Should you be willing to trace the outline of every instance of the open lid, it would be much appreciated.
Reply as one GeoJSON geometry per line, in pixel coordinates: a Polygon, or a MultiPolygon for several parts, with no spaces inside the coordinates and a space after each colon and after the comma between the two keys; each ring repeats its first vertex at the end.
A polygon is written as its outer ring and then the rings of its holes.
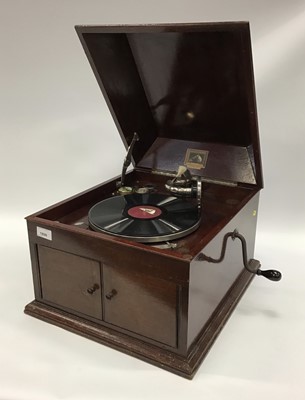
{"type": "Polygon", "coordinates": [[[249,25],[247,22],[133,26],[76,26],[77,32],[125,145],[130,143],[134,132],[138,133],[140,139],[134,147],[133,156],[136,168],[153,170],[161,172],[175,172],[179,165],[186,164],[193,174],[209,179],[262,186],[262,176],[255,97],[249,25]]]}

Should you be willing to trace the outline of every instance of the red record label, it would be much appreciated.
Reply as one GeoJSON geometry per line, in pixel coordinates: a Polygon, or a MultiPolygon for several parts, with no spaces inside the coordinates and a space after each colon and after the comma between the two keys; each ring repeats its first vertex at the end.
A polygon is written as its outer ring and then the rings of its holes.
{"type": "Polygon", "coordinates": [[[137,206],[131,207],[128,211],[128,215],[129,215],[134,218],[141,219],[152,219],[158,217],[162,214],[162,212],[160,208],[148,205],[139,205],[141,206],[137,206]]]}

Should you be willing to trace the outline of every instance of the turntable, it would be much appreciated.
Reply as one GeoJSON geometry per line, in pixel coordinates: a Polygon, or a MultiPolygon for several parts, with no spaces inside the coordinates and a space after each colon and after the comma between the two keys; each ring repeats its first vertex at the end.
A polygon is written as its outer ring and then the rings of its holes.
{"type": "Polygon", "coordinates": [[[280,280],[281,274],[276,270],[262,271],[259,262],[253,258],[259,193],[263,185],[256,111],[249,28],[248,23],[226,23],[134,26],[77,26],[76,30],[127,150],[121,175],[73,197],[27,217],[35,296],[35,300],[24,308],[28,314],[126,353],[187,378],[191,379],[255,274],[262,275],[273,281],[280,280]],[[132,161],[134,169],[126,172],[132,161]]]}

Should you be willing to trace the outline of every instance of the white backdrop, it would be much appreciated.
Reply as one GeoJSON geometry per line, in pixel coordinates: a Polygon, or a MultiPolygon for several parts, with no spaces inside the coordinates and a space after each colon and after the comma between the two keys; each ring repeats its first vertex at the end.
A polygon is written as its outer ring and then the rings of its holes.
{"type": "Polygon", "coordinates": [[[305,2],[300,0],[283,1],[167,0],[144,1],[138,0],[87,1],[73,0],[0,0],[0,181],[1,185],[0,232],[1,266],[0,295],[0,400],[53,399],[198,399],[263,399],[273,397],[279,399],[305,399],[304,369],[305,365],[305,292],[304,288],[305,206],[304,174],[305,170],[304,144],[305,114],[304,110],[305,88],[305,2]],[[33,292],[25,222],[23,217],[119,174],[125,151],[74,29],[75,24],[231,21],[250,20],[251,29],[265,186],[261,196],[256,251],[256,258],[260,259],[265,269],[276,267],[283,271],[284,279],[278,284],[256,277],[192,382],[183,379],[125,355],[24,315],[23,306],[33,299],[33,292]]]}

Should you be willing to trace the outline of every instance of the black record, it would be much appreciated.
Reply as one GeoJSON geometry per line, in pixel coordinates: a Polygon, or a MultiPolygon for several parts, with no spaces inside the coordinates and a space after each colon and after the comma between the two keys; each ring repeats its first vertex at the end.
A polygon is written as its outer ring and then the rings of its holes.
{"type": "Polygon", "coordinates": [[[135,241],[145,243],[158,242],[180,238],[194,231],[199,226],[200,218],[196,204],[186,200],[172,196],[168,196],[156,193],[149,193],[141,194],[136,193],[123,196],[112,197],[99,202],[90,209],[88,217],[90,227],[94,230],[129,239],[135,241]]]}

